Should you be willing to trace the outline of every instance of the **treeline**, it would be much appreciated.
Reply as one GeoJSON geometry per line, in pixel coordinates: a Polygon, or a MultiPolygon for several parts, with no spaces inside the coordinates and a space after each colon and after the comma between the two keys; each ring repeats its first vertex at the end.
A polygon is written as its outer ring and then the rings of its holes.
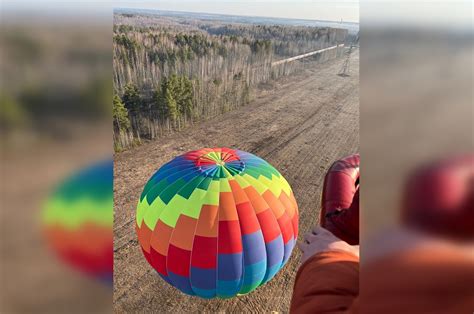
{"type": "Polygon", "coordinates": [[[311,51],[316,50],[335,42],[343,43],[347,34],[345,30],[340,30],[328,28],[305,27],[274,25],[253,25],[235,24],[217,25],[214,23],[209,24],[203,24],[199,25],[200,29],[204,30],[210,34],[221,36],[241,37],[245,39],[249,39],[264,42],[271,41],[274,55],[289,57],[305,53],[311,51]]]}
{"type": "Polygon", "coordinates": [[[145,113],[149,120],[155,120],[159,119],[168,121],[172,127],[180,128],[181,124],[186,124],[187,119],[192,119],[194,112],[194,94],[192,82],[187,77],[174,75],[169,78],[164,78],[161,84],[155,91],[152,100],[148,101],[141,96],[136,85],[130,84],[126,85],[122,96],[114,95],[113,109],[114,127],[114,131],[117,133],[129,132],[133,130],[140,130],[136,135],[140,139],[140,135],[147,131],[154,137],[151,133],[155,132],[154,127],[147,130],[142,130],[142,125],[136,118],[145,113]]]}
{"type": "Polygon", "coordinates": [[[118,23],[114,27],[114,82],[116,113],[120,116],[114,117],[117,150],[124,148],[145,137],[151,139],[169,131],[179,129],[189,123],[218,115],[250,102],[255,87],[259,84],[291,73],[300,69],[297,62],[271,67],[272,62],[284,58],[283,48],[278,48],[288,39],[291,47],[300,45],[300,52],[322,48],[339,43],[341,30],[315,28],[309,34],[288,26],[269,26],[261,27],[257,25],[235,26],[219,29],[198,21],[193,21],[193,25],[170,24],[166,26],[143,25],[138,22],[131,25],[118,23]],[[312,35],[311,45],[297,44],[312,35]],[[129,123],[119,122],[128,118],[129,123]]]}
{"type": "Polygon", "coordinates": [[[269,73],[268,66],[273,59],[272,44],[269,40],[237,40],[233,37],[212,36],[199,31],[188,34],[176,33],[150,28],[145,30],[142,28],[124,33],[115,33],[114,38],[114,54],[115,86],[119,91],[123,91],[123,87],[130,82],[134,82],[144,90],[150,90],[160,83],[161,78],[176,74],[197,78],[205,83],[220,79],[227,89],[232,85],[232,77],[247,71],[248,84],[268,79],[269,73]],[[263,66],[257,71],[253,71],[255,64],[263,66]]]}

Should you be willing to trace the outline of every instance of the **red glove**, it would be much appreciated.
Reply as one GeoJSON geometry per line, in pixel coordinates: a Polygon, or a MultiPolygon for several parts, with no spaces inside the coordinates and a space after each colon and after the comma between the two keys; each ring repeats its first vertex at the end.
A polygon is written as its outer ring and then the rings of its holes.
{"type": "Polygon", "coordinates": [[[331,232],[336,236],[352,245],[359,244],[359,180],[360,172],[359,168],[360,162],[360,158],[359,154],[355,154],[337,161],[331,166],[325,177],[322,198],[322,205],[320,217],[320,225],[331,232]]]}

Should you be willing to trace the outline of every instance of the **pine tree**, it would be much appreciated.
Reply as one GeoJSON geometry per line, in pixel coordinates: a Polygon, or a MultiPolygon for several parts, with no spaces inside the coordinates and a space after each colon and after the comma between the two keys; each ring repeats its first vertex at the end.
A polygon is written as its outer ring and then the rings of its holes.
{"type": "Polygon", "coordinates": [[[128,111],[125,107],[123,103],[118,95],[115,95],[113,99],[113,117],[114,129],[120,132],[124,131],[128,131],[130,128],[130,121],[128,117],[128,111]]]}
{"type": "Polygon", "coordinates": [[[175,77],[174,80],[175,84],[177,84],[175,90],[174,90],[180,116],[188,117],[191,116],[193,104],[193,93],[192,84],[190,80],[185,76],[178,77],[180,78],[175,77]]]}
{"type": "Polygon", "coordinates": [[[191,80],[186,77],[183,77],[183,93],[181,106],[181,110],[182,114],[188,117],[192,116],[193,105],[193,101],[194,97],[193,88],[191,80]]]}
{"type": "Polygon", "coordinates": [[[179,115],[178,106],[173,94],[173,91],[170,85],[165,91],[164,96],[166,107],[167,113],[167,117],[172,121],[176,121],[179,115]]]}
{"type": "Polygon", "coordinates": [[[141,108],[142,110],[143,105],[143,101],[140,96],[137,86],[131,83],[130,83],[126,85],[124,89],[124,93],[122,98],[126,109],[131,113],[136,113],[140,111],[141,108]]]}
{"type": "Polygon", "coordinates": [[[179,112],[178,105],[176,99],[176,89],[177,85],[175,76],[172,76],[168,79],[164,78],[161,83],[161,88],[155,92],[155,103],[157,107],[159,113],[162,118],[167,118],[172,121],[176,121],[179,116],[179,112]]]}
{"type": "Polygon", "coordinates": [[[154,95],[153,100],[160,118],[160,119],[164,120],[167,116],[167,111],[164,94],[166,82],[166,78],[163,78],[163,79],[160,86],[156,89],[154,95]]]}

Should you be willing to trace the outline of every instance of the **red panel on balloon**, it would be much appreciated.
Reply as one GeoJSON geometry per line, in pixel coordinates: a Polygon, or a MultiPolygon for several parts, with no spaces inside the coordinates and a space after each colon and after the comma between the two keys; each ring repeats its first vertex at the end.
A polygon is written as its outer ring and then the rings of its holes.
{"type": "Polygon", "coordinates": [[[194,239],[193,249],[192,254],[192,258],[191,262],[192,266],[207,269],[211,269],[216,268],[217,260],[217,237],[212,237],[214,238],[200,236],[196,235],[194,239]]]}
{"type": "Polygon", "coordinates": [[[258,221],[257,217],[253,208],[249,202],[248,202],[236,205],[239,218],[240,222],[241,231],[243,235],[250,234],[255,232],[260,229],[259,221],[258,221]]]}
{"type": "Polygon", "coordinates": [[[265,243],[269,243],[270,242],[276,238],[281,234],[280,228],[277,221],[274,216],[273,212],[269,209],[266,210],[258,214],[257,215],[262,231],[264,237],[265,243]]]}
{"type": "Polygon", "coordinates": [[[219,228],[218,232],[219,236],[218,247],[218,252],[222,254],[227,254],[238,253],[242,252],[242,247],[240,226],[239,221],[219,221],[219,228]]]}
{"type": "Polygon", "coordinates": [[[167,263],[167,269],[172,272],[179,275],[187,277],[189,274],[190,266],[191,252],[186,250],[181,249],[170,244],[168,252],[167,263]]]}

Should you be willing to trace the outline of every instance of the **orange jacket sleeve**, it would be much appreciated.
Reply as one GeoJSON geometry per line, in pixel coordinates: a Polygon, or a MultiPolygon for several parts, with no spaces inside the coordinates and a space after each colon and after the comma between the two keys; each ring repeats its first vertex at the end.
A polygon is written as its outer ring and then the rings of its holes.
{"type": "Polygon", "coordinates": [[[348,310],[358,295],[359,289],[359,260],[357,256],[343,251],[330,251],[317,254],[303,264],[298,271],[295,282],[290,311],[292,313],[325,313],[342,312],[348,310]]]}
{"type": "Polygon", "coordinates": [[[473,313],[474,307],[474,261],[472,257],[454,250],[450,250],[443,248],[419,248],[399,252],[362,265],[361,270],[361,277],[360,296],[351,309],[352,313],[357,310],[364,313],[375,314],[382,313],[386,314],[439,313],[473,313]]]}

